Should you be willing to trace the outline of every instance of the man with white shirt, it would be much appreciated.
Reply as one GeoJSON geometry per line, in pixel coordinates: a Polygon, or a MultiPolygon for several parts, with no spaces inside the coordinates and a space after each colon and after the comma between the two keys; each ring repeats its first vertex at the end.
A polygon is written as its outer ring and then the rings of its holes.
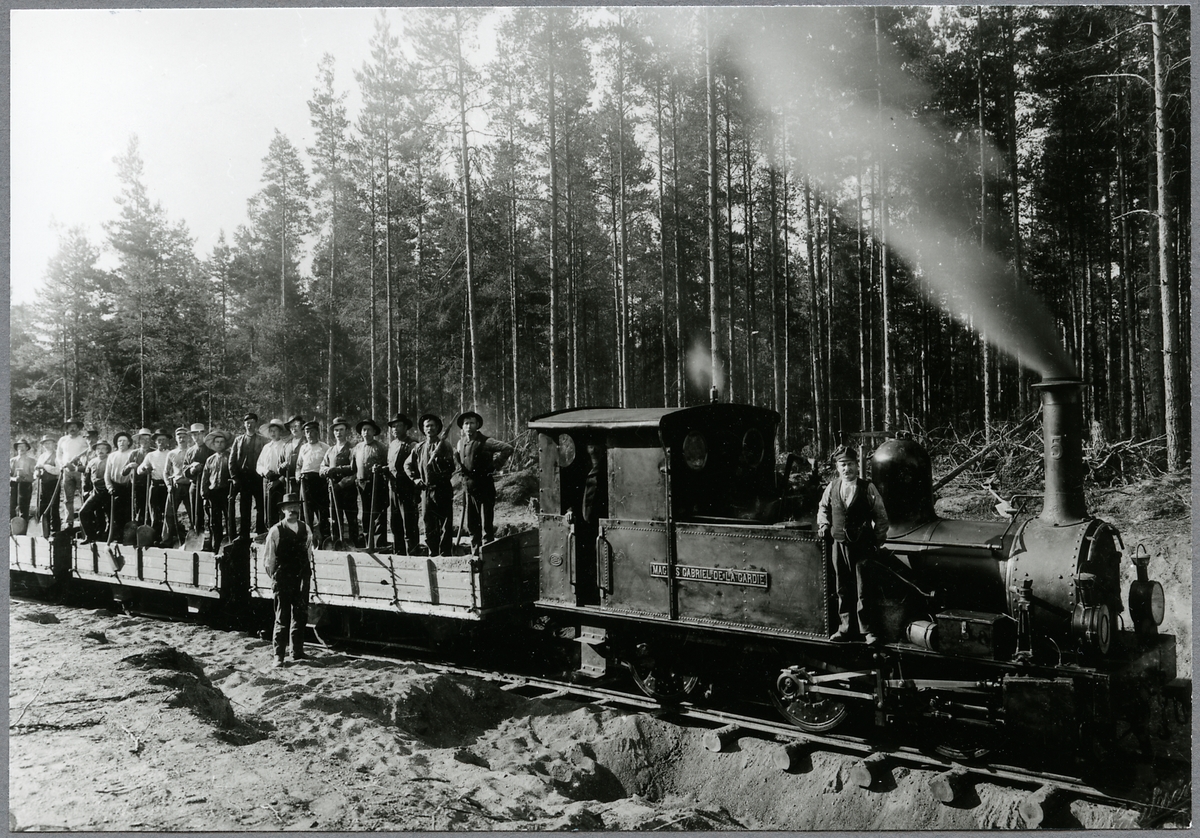
{"type": "Polygon", "coordinates": [[[154,534],[154,545],[158,546],[161,542],[163,523],[168,497],[166,475],[170,454],[168,446],[172,437],[160,428],[153,431],[153,438],[156,448],[144,456],[141,463],[137,468],[137,473],[143,475],[149,480],[150,486],[149,518],[154,534]]]}
{"type": "Polygon", "coordinates": [[[303,425],[305,440],[297,450],[295,469],[298,477],[303,516],[306,522],[317,530],[314,540],[329,533],[329,503],[326,481],[321,475],[321,465],[330,446],[320,440],[320,426],[318,421],[312,420],[303,425]]]}
{"type": "Polygon", "coordinates": [[[286,427],[280,419],[271,419],[268,426],[269,442],[264,445],[257,462],[256,471],[260,478],[265,481],[264,486],[265,503],[264,510],[267,520],[275,520],[278,515],[278,505],[282,496],[285,492],[285,479],[283,475],[287,448],[286,427]]]}
{"type": "Polygon", "coordinates": [[[68,530],[74,526],[75,514],[75,496],[81,489],[82,477],[83,456],[91,451],[91,446],[86,437],[82,435],[83,424],[78,418],[69,418],[65,424],[67,433],[58,439],[55,460],[61,471],[60,491],[66,507],[66,526],[68,530]]]}
{"type": "Polygon", "coordinates": [[[110,498],[108,542],[117,542],[121,540],[125,525],[132,519],[132,476],[128,467],[135,455],[130,434],[121,430],[112,438],[116,449],[108,456],[105,468],[104,479],[110,498]]]}

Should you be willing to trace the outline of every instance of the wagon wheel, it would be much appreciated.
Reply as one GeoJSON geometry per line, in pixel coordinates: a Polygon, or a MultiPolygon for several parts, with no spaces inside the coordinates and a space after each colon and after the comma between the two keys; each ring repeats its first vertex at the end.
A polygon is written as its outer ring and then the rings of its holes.
{"type": "Polygon", "coordinates": [[[683,674],[668,664],[654,659],[645,643],[638,646],[636,655],[626,663],[635,682],[646,695],[659,701],[667,703],[681,700],[694,691],[700,682],[697,676],[683,674]]]}
{"type": "Polygon", "coordinates": [[[809,692],[807,688],[811,683],[811,674],[801,669],[793,669],[781,674],[771,698],[784,716],[803,731],[816,733],[827,732],[839,726],[849,716],[849,708],[844,702],[823,694],[809,692]]]}

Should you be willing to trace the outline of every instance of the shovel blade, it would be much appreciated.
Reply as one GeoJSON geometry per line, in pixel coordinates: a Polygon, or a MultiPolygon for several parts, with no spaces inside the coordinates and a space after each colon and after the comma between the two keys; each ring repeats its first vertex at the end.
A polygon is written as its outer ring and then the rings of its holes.
{"type": "Polygon", "coordinates": [[[14,535],[24,535],[27,530],[27,520],[21,516],[16,516],[11,519],[10,526],[10,532],[14,535]]]}
{"type": "Polygon", "coordinates": [[[143,548],[151,546],[154,541],[154,531],[152,527],[143,525],[137,528],[136,537],[136,542],[137,546],[143,548]]]}

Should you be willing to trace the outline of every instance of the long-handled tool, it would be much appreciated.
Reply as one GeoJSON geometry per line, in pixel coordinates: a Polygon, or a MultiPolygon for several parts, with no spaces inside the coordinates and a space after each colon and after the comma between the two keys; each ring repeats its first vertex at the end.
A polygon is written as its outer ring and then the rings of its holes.
{"type": "Polygon", "coordinates": [[[42,515],[40,521],[42,537],[49,539],[51,536],[51,526],[56,513],[57,504],[59,503],[62,480],[62,471],[60,470],[55,486],[50,499],[46,507],[46,514],[42,515]]]}
{"type": "Polygon", "coordinates": [[[158,534],[160,543],[165,547],[172,547],[177,540],[177,517],[175,508],[178,502],[175,485],[168,482],[166,486],[167,490],[167,499],[160,530],[158,534]]]}
{"type": "Polygon", "coordinates": [[[331,503],[337,535],[336,539],[329,537],[322,542],[322,549],[333,549],[340,550],[345,549],[345,542],[341,509],[337,496],[335,481],[331,478],[327,478],[331,503]]]}
{"type": "Polygon", "coordinates": [[[35,486],[33,506],[31,512],[31,516],[30,523],[35,530],[40,529],[41,516],[41,476],[35,473],[35,486]]]}
{"type": "MultiPolygon", "coordinates": [[[[153,528],[148,522],[138,526],[137,530],[136,539],[137,546],[141,548],[149,547],[153,544],[155,537],[155,533],[153,528]]],[[[151,494],[153,482],[152,471],[147,475],[146,486],[146,495],[145,518],[148,521],[152,519],[151,494]]]]}
{"type": "Polygon", "coordinates": [[[373,469],[371,474],[370,481],[372,497],[371,500],[371,507],[368,520],[369,531],[366,541],[367,550],[374,553],[377,549],[378,509],[379,491],[377,471],[373,469]]]}
{"type": "Polygon", "coordinates": [[[27,521],[20,513],[20,488],[21,484],[18,480],[11,482],[11,490],[16,501],[18,514],[12,517],[10,524],[10,533],[13,535],[25,535],[27,528],[27,521]]]}
{"type": "Polygon", "coordinates": [[[138,527],[136,519],[136,481],[135,477],[131,475],[129,487],[130,491],[130,519],[124,526],[122,533],[122,544],[129,546],[136,546],[137,542],[137,531],[138,527]]]}

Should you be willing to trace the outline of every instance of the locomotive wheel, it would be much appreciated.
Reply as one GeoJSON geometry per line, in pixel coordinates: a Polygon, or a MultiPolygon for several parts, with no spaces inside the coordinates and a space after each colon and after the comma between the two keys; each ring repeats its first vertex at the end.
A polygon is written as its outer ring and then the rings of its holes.
{"type": "Polygon", "coordinates": [[[824,696],[810,696],[779,703],[786,718],[802,730],[817,733],[833,730],[845,720],[849,713],[847,705],[841,701],[824,696]]]}
{"type": "Polygon", "coordinates": [[[771,695],[774,702],[785,717],[802,730],[815,733],[827,732],[834,729],[843,723],[849,714],[849,708],[844,702],[826,695],[808,692],[804,687],[809,683],[810,674],[802,669],[794,669],[781,677],[771,695]]]}
{"type": "Polygon", "coordinates": [[[643,666],[632,662],[629,667],[634,681],[646,695],[661,702],[672,702],[681,700],[694,691],[699,682],[699,677],[682,675],[669,667],[659,665],[643,666]]]}

